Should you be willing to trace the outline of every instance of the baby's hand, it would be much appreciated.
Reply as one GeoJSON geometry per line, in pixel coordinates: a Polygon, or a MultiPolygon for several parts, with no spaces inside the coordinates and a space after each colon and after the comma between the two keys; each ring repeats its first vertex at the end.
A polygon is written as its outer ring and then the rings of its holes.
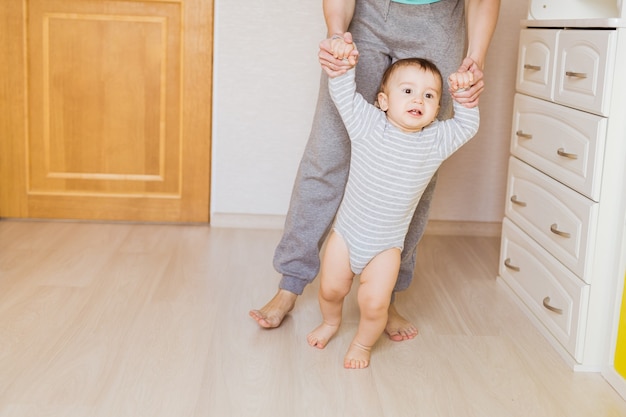
{"type": "Polygon", "coordinates": [[[356,49],[356,45],[352,42],[351,34],[348,33],[347,36],[333,35],[330,39],[330,51],[335,59],[343,61],[346,59],[350,66],[355,66],[358,52],[356,49]]]}
{"type": "Polygon", "coordinates": [[[323,70],[332,78],[343,74],[353,67],[357,64],[359,55],[356,46],[352,40],[352,36],[348,31],[342,35],[344,36],[336,35],[323,40],[320,44],[320,49],[318,54],[318,58],[323,70]]]}
{"type": "Polygon", "coordinates": [[[454,92],[466,89],[471,87],[473,82],[473,76],[472,72],[468,71],[458,72],[453,73],[448,77],[448,81],[450,92],[454,92]]]}

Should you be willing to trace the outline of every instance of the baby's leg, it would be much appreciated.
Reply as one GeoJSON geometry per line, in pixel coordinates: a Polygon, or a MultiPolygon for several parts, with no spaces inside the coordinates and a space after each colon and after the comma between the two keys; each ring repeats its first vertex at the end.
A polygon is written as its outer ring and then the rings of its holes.
{"type": "Polygon", "coordinates": [[[349,252],[346,243],[340,235],[333,231],[329,237],[321,264],[320,287],[318,297],[323,318],[323,322],[307,335],[307,341],[311,346],[323,349],[337,331],[341,322],[343,301],[345,296],[349,293],[354,275],[350,267],[349,252]]]}
{"type": "Polygon", "coordinates": [[[371,349],[385,329],[388,317],[388,312],[392,291],[396,281],[400,263],[401,252],[397,247],[385,251],[374,257],[362,272],[358,294],[358,301],[360,309],[360,320],[358,330],[350,346],[344,359],[344,367],[354,369],[367,367],[370,361],[371,349]]]}

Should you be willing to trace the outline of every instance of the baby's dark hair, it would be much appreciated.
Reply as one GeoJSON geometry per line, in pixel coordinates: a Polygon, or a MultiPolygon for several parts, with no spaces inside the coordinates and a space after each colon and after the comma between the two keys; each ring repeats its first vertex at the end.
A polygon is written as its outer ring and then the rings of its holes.
{"type": "MultiPolygon", "coordinates": [[[[439,79],[442,89],[443,87],[443,78],[439,69],[433,62],[425,58],[416,58],[407,58],[398,60],[388,67],[383,75],[379,89],[379,92],[385,92],[385,87],[392,74],[399,68],[410,66],[415,66],[420,68],[426,72],[429,72],[435,75],[439,79]]],[[[378,105],[377,100],[375,105],[378,105]]]]}

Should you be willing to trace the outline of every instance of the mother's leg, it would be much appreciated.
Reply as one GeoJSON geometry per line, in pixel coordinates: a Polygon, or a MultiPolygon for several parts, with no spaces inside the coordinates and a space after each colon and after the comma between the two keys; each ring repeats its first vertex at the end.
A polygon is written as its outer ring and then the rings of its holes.
{"type": "Polygon", "coordinates": [[[319,271],[320,260],[319,251],[330,227],[342,198],[349,169],[350,145],[345,128],[331,99],[328,90],[327,76],[322,72],[317,106],[309,138],[297,172],[283,234],[274,254],[274,267],[282,276],[277,294],[260,309],[250,311],[250,316],[254,318],[262,328],[278,328],[287,313],[293,309],[298,295],[302,294],[306,285],[313,281],[319,271]]]}

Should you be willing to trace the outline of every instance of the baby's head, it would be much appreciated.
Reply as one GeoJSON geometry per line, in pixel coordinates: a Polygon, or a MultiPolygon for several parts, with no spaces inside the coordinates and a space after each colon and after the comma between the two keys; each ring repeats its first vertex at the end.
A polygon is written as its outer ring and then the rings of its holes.
{"type": "Polygon", "coordinates": [[[377,105],[385,112],[390,122],[400,129],[407,132],[417,132],[434,121],[439,110],[443,86],[442,76],[439,70],[431,61],[421,58],[408,58],[396,61],[387,69],[383,76],[379,92],[377,96],[377,105]]]}

